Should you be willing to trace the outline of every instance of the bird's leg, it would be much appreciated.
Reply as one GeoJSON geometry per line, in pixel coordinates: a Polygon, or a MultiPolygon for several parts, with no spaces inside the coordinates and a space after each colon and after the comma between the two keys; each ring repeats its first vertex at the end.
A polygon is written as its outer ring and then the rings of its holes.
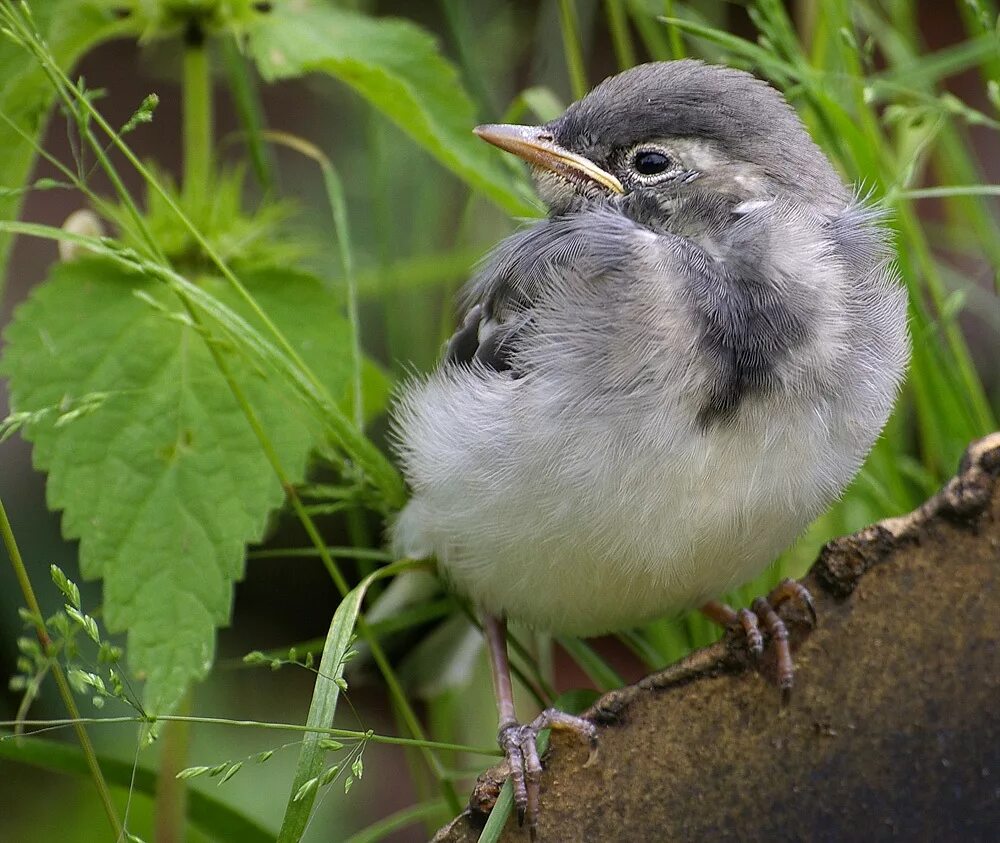
{"type": "Polygon", "coordinates": [[[506,619],[487,614],[484,618],[484,630],[488,646],[491,669],[499,717],[498,742],[505,755],[513,790],[519,825],[527,821],[531,839],[535,840],[538,818],[542,767],[537,747],[538,733],[551,727],[572,730],[589,742],[591,754],[587,764],[591,763],[596,755],[597,741],[596,727],[590,721],[553,709],[547,709],[529,724],[520,724],[516,717],[506,639],[506,619]]]}
{"type": "Polygon", "coordinates": [[[782,695],[783,704],[788,701],[794,682],[794,665],[790,649],[788,629],[776,610],[786,601],[795,600],[805,607],[811,626],[816,626],[817,619],[811,596],[803,584],[791,579],[785,579],[765,597],[759,597],[752,602],[751,609],[735,610],[723,603],[712,601],[701,607],[702,613],[719,625],[740,630],[745,638],[748,651],[756,660],[763,654],[764,644],[761,626],[775,648],[776,664],[776,681],[782,695]]]}

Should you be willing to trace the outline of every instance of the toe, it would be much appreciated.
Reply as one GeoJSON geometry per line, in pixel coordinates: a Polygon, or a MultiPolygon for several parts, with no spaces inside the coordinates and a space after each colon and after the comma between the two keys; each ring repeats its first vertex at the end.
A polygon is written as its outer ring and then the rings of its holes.
{"type": "Polygon", "coordinates": [[[753,610],[762,623],[768,634],[775,653],[776,682],[781,691],[783,704],[786,704],[790,696],[794,681],[794,665],[791,653],[788,629],[768,600],[764,598],[757,598],[752,605],[753,610]]]}
{"type": "Polygon", "coordinates": [[[767,602],[775,609],[779,608],[784,602],[793,601],[803,608],[813,628],[817,625],[818,619],[812,595],[804,585],[796,580],[788,578],[780,583],[767,597],[767,602]]]}
{"type": "Polygon", "coordinates": [[[760,658],[764,651],[763,637],[759,628],[759,620],[757,615],[753,612],[743,607],[737,614],[737,621],[743,631],[746,641],[747,649],[754,658],[760,658]]]}
{"type": "Polygon", "coordinates": [[[498,742],[505,753],[513,790],[514,803],[519,826],[523,826],[528,811],[529,803],[528,787],[525,772],[525,760],[522,748],[522,728],[516,724],[512,724],[501,729],[498,742]]]}
{"type": "Polygon", "coordinates": [[[524,770],[527,800],[526,818],[529,832],[532,840],[536,838],[537,827],[540,810],[540,797],[542,768],[537,748],[536,733],[530,730],[526,730],[525,737],[521,745],[521,749],[524,762],[524,770]]]}

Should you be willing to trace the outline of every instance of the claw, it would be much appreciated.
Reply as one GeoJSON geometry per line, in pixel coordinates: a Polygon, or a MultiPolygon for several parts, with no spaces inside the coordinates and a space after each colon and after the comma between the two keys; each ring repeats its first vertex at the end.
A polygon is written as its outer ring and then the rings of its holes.
{"type": "Polygon", "coordinates": [[[522,729],[523,737],[521,745],[522,756],[524,761],[524,774],[526,783],[528,828],[530,835],[534,840],[539,813],[542,768],[536,742],[536,733],[529,727],[522,729]]]}
{"type": "Polygon", "coordinates": [[[808,589],[796,580],[786,578],[774,589],[770,593],[767,598],[767,602],[775,609],[789,600],[796,600],[806,607],[812,628],[818,625],[818,618],[812,597],[808,589]]]}
{"type": "Polygon", "coordinates": [[[540,802],[542,767],[537,747],[537,734],[546,729],[564,729],[572,731],[588,742],[590,751],[586,767],[597,758],[597,730],[592,722],[549,708],[529,724],[505,723],[498,732],[498,743],[505,754],[514,792],[514,799],[519,827],[527,826],[532,841],[537,840],[537,827],[540,810],[540,802]]]}
{"type": "Polygon", "coordinates": [[[794,667],[789,644],[789,636],[787,628],[767,598],[758,598],[753,601],[752,606],[753,611],[765,626],[775,650],[777,680],[777,684],[782,693],[783,704],[787,704],[794,682],[794,667]]]}
{"type": "Polygon", "coordinates": [[[744,608],[737,613],[737,620],[743,630],[746,640],[747,647],[752,656],[757,659],[761,657],[764,649],[763,638],[760,631],[758,616],[753,612],[744,608]]]}
{"type": "Polygon", "coordinates": [[[794,681],[794,665],[791,653],[788,628],[777,612],[778,607],[789,601],[794,601],[804,607],[812,627],[817,625],[818,619],[811,595],[801,583],[791,579],[785,579],[766,597],[760,597],[753,601],[750,609],[742,609],[737,612],[724,604],[713,602],[705,605],[702,610],[709,618],[722,625],[742,631],[747,650],[754,659],[760,659],[764,650],[764,632],[774,649],[775,657],[776,683],[781,693],[781,706],[786,706],[790,700],[794,681]]]}
{"type": "Polygon", "coordinates": [[[498,733],[498,745],[504,750],[509,770],[519,827],[523,826],[525,818],[528,813],[529,801],[529,788],[525,775],[525,761],[523,749],[524,742],[523,735],[524,728],[516,723],[508,723],[501,726],[498,733]]]}

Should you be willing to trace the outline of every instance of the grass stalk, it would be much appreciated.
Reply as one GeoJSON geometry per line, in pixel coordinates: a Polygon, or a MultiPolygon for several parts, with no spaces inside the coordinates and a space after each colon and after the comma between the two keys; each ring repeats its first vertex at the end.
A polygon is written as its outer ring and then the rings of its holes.
{"type": "Polygon", "coordinates": [[[90,725],[103,725],[177,723],[245,728],[294,733],[320,732],[333,738],[363,741],[388,745],[468,753],[490,757],[500,756],[501,752],[495,745],[486,747],[380,734],[375,732],[344,729],[331,727],[325,728],[301,724],[188,715],[155,715],[133,716],[87,717],[78,716],[60,719],[9,721],[0,721],[0,728],[13,728],[17,726],[43,730],[90,725]]]}
{"type": "Polygon", "coordinates": [[[102,806],[116,840],[123,839],[124,827],[118,815],[92,743],[83,722],[64,671],[52,652],[52,644],[40,605],[37,598],[17,543],[4,505],[0,499],[0,533],[28,610],[34,623],[36,636],[43,651],[51,660],[50,669],[57,686],[59,695],[70,718],[68,722],[73,726],[102,806]]]}
{"type": "Polygon", "coordinates": [[[187,206],[199,214],[206,208],[210,200],[213,180],[212,164],[213,134],[213,94],[211,72],[209,62],[209,43],[196,27],[187,35],[183,56],[183,100],[182,104],[183,148],[183,192],[187,206]]]}
{"type": "Polygon", "coordinates": [[[636,64],[636,58],[628,23],[628,18],[624,8],[626,0],[605,0],[605,7],[608,25],[619,70],[625,70],[636,64]]]}
{"type": "Polygon", "coordinates": [[[564,51],[565,62],[569,76],[571,89],[574,99],[580,99],[586,94],[588,89],[579,24],[574,0],[559,0],[560,29],[564,51]]]}

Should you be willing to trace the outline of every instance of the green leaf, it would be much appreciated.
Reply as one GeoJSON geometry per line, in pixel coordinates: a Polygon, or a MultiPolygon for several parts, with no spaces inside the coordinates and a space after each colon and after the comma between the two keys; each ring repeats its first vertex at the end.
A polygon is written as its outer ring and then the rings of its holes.
{"type": "MultiPolygon", "coordinates": [[[[80,539],[80,568],[86,578],[104,577],[104,620],[110,632],[127,631],[130,666],[147,679],[145,702],[154,714],[171,711],[191,682],[204,676],[214,660],[214,628],[229,621],[233,582],[242,576],[245,543],[262,539],[270,512],[282,504],[285,496],[245,416],[210,357],[204,341],[165,286],[126,273],[104,258],[90,258],[59,266],[18,311],[7,332],[7,348],[0,370],[9,376],[13,407],[61,407],[97,391],[106,395],[98,408],[57,427],[49,413],[25,428],[25,436],[35,444],[34,464],[48,471],[48,505],[62,511],[65,536],[80,539]]],[[[337,298],[312,276],[289,270],[265,269],[243,275],[248,289],[334,394],[346,400],[349,392],[349,332],[337,298]]],[[[303,480],[310,449],[321,440],[322,424],[306,411],[290,387],[233,354],[230,364],[292,483],[303,480]]],[[[203,279],[200,287],[254,323],[246,308],[221,280],[203,279]]]]}
{"type": "Polygon", "coordinates": [[[538,209],[522,183],[515,182],[497,154],[471,134],[477,118],[453,66],[441,55],[432,36],[408,21],[369,17],[314,0],[278,0],[272,14],[259,16],[248,28],[250,51],[263,77],[269,81],[297,77],[312,72],[327,73],[348,84],[451,170],[513,215],[538,216],[538,209]]]}
{"type": "MultiPolygon", "coordinates": [[[[367,589],[377,579],[394,575],[407,570],[422,567],[422,563],[406,560],[382,568],[365,577],[354,589],[347,594],[336,609],[328,631],[307,719],[307,727],[326,729],[331,726],[339,698],[345,654],[352,645],[355,625],[367,589]]],[[[324,766],[327,736],[321,732],[307,732],[303,739],[291,792],[278,838],[278,843],[297,843],[305,831],[315,799],[316,789],[324,766]]]]}
{"type": "MultiPolygon", "coordinates": [[[[43,128],[54,97],[54,90],[44,72],[24,47],[0,35],[0,114],[9,119],[0,118],[0,187],[15,190],[26,184],[36,153],[30,139],[37,140],[43,128]]],[[[64,68],[71,68],[80,57],[101,42],[130,32],[134,24],[118,18],[107,3],[102,9],[97,3],[77,0],[48,0],[31,4],[34,22],[56,60],[64,68]]],[[[19,214],[22,194],[0,195],[0,219],[15,219],[19,214]]],[[[3,290],[4,270],[11,237],[0,233],[0,295],[3,290]]]]}
{"type": "Polygon", "coordinates": [[[403,808],[396,812],[384,817],[352,835],[343,843],[378,843],[394,832],[420,822],[440,824],[447,815],[447,806],[442,801],[430,801],[403,808]]]}
{"type": "MultiPolygon", "coordinates": [[[[188,789],[185,797],[188,803],[187,818],[193,827],[198,829],[212,840],[236,843],[273,843],[274,835],[249,818],[214,797],[196,789],[188,789]]],[[[41,769],[71,774],[86,779],[89,775],[87,763],[79,748],[66,743],[50,740],[33,735],[29,739],[13,740],[10,732],[0,731],[0,759],[21,763],[41,769]]],[[[141,794],[152,799],[156,790],[158,771],[142,766],[134,768],[130,762],[99,755],[98,759],[103,773],[111,786],[141,794]]],[[[203,771],[208,768],[186,768],[203,771]]]]}

